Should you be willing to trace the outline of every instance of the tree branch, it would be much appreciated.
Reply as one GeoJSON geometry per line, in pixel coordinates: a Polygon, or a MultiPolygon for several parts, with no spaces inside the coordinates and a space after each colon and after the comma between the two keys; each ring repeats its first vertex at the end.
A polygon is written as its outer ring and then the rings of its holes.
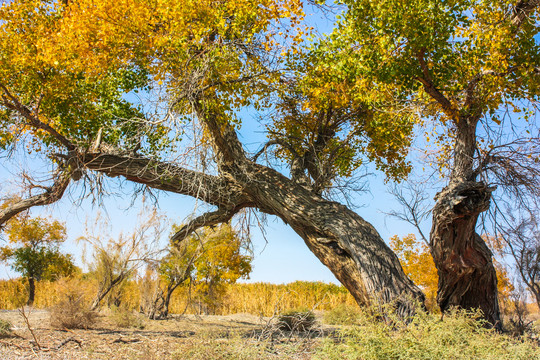
{"type": "Polygon", "coordinates": [[[18,112],[18,113],[29,121],[29,125],[37,129],[45,130],[48,133],[70,151],[75,150],[76,146],[64,136],[59,133],[53,128],[49,125],[39,120],[37,112],[34,114],[28,107],[24,105],[13,95],[10,92],[3,84],[0,84],[0,89],[2,89],[5,94],[1,96],[3,104],[10,109],[18,112]]]}
{"type": "Polygon", "coordinates": [[[516,31],[520,28],[523,22],[528,16],[531,12],[535,10],[540,4],[540,0],[521,0],[515,7],[512,13],[512,16],[510,20],[512,24],[516,27],[516,31]]]}
{"type": "Polygon", "coordinates": [[[126,155],[119,154],[85,153],[80,155],[82,162],[86,168],[103,173],[111,177],[122,176],[128,180],[145,185],[152,188],[190,196],[201,200],[213,205],[229,208],[238,204],[251,203],[248,195],[232,181],[222,178],[183,168],[175,164],[142,158],[136,158],[126,155]]]}
{"type": "Polygon", "coordinates": [[[44,192],[38,195],[32,196],[26,199],[23,199],[8,206],[0,211],[0,229],[4,226],[7,221],[18,214],[32,207],[47,205],[55,202],[62,198],[65,191],[71,180],[71,174],[67,171],[58,171],[54,184],[50,187],[46,187],[44,192]]]}
{"type": "Polygon", "coordinates": [[[221,208],[213,212],[208,212],[202,215],[197,217],[184,226],[171,237],[171,241],[175,243],[179,243],[183,240],[193,232],[202,227],[215,225],[219,223],[224,223],[229,221],[238,211],[242,209],[242,206],[238,207],[232,208],[227,209],[221,208]]]}
{"type": "Polygon", "coordinates": [[[419,62],[421,69],[423,73],[423,77],[417,77],[417,80],[421,82],[424,86],[424,90],[434,99],[441,105],[445,114],[455,121],[459,120],[458,119],[458,112],[447,98],[436,88],[434,84],[427,65],[424,58],[425,53],[424,49],[417,52],[417,58],[419,62]]]}
{"type": "Polygon", "coordinates": [[[275,139],[268,141],[251,159],[252,161],[256,161],[260,155],[261,155],[271,146],[275,145],[279,145],[285,148],[287,148],[295,158],[299,158],[299,156],[295,149],[289,144],[285,141],[281,139],[275,139]]]}
{"type": "Polygon", "coordinates": [[[419,183],[406,182],[405,186],[405,190],[397,185],[393,186],[389,191],[402,206],[402,210],[400,211],[393,210],[385,214],[406,222],[410,224],[416,228],[422,240],[429,246],[429,240],[422,230],[421,224],[431,213],[431,205],[427,200],[426,192],[423,192],[423,185],[419,183]]]}
{"type": "Polygon", "coordinates": [[[209,131],[211,138],[212,138],[215,152],[221,156],[217,159],[218,165],[238,163],[248,160],[235,130],[228,121],[224,114],[219,114],[212,109],[205,106],[204,101],[199,98],[192,102],[196,115],[209,131]]]}

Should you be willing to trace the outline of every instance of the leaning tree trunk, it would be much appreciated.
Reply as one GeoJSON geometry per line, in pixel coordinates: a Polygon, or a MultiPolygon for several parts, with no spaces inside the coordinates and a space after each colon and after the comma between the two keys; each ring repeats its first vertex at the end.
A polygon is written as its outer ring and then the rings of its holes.
{"type": "Polygon", "coordinates": [[[273,169],[256,163],[247,157],[233,127],[220,121],[220,116],[198,103],[194,103],[197,114],[204,122],[212,138],[219,170],[225,177],[233,180],[237,188],[247,194],[248,202],[235,207],[254,207],[265,213],[276,215],[290,225],[322,263],[327,266],[336,277],[350,292],[359,304],[393,304],[398,314],[404,316],[414,313],[418,302],[423,304],[424,296],[420,289],[406,276],[397,257],[385,243],[373,226],[343,205],[327,200],[293,180],[286,177],[273,169]]]}
{"type": "Polygon", "coordinates": [[[239,179],[260,209],[265,212],[276,215],[290,225],[322,263],[327,266],[336,277],[350,292],[358,303],[364,305],[368,303],[380,305],[389,303],[393,304],[401,316],[411,315],[419,303],[423,303],[424,296],[420,289],[405,275],[397,257],[385,243],[374,227],[348,208],[338,203],[329,201],[297,184],[272,169],[251,163],[250,169],[243,169],[244,179],[239,179]]]}

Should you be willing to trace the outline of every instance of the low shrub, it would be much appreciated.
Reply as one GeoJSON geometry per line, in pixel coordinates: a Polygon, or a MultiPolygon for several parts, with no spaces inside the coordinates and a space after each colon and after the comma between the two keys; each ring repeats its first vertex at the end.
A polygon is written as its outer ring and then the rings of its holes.
{"type": "Polygon", "coordinates": [[[55,305],[51,308],[50,317],[51,326],[58,329],[87,329],[91,327],[95,324],[97,315],[95,312],[90,310],[89,303],[84,284],[78,278],[65,278],[58,281],[58,287],[59,289],[57,293],[58,299],[55,305]]]}
{"type": "Polygon", "coordinates": [[[316,318],[313,312],[309,310],[303,309],[298,310],[290,310],[285,312],[278,316],[278,326],[280,330],[291,331],[308,331],[314,326],[316,318]]]}
{"type": "Polygon", "coordinates": [[[325,312],[323,316],[323,319],[326,324],[333,325],[353,325],[359,323],[360,313],[358,307],[345,304],[340,304],[334,308],[325,312]]]}
{"type": "Polygon", "coordinates": [[[1,319],[0,320],[0,338],[7,337],[11,335],[12,333],[12,325],[9,321],[1,319]]]}
{"type": "Polygon", "coordinates": [[[145,326],[143,317],[135,313],[131,310],[121,306],[117,307],[111,307],[111,312],[110,319],[115,326],[121,328],[131,328],[144,329],[145,326]]]}
{"type": "Polygon", "coordinates": [[[77,295],[67,295],[65,299],[54,305],[51,310],[50,319],[51,326],[58,329],[87,329],[95,324],[96,317],[96,313],[90,310],[84,302],[82,297],[77,295]]]}
{"type": "Polygon", "coordinates": [[[390,324],[382,322],[375,316],[361,316],[358,325],[340,331],[340,339],[326,339],[318,350],[313,359],[336,360],[348,360],[418,359],[461,360],[492,359],[521,360],[540,359],[540,349],[538,345],[526,339],[519,339],[498,333],[485,327],[485,322],[479,320],[479,314],[462,311],[455,311],[444,316],[443,320],[438,316],[420,312],[407,323],[394,321],[390,324]]]}

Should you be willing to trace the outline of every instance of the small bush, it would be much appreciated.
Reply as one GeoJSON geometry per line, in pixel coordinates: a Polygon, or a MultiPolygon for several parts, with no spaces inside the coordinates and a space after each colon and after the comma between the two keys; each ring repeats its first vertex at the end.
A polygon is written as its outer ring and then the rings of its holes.
{"type": "Polygon", "coordinates": [[[82,297],[75,295],[67,295],[65,299],[56,304],[52,309],[50,316],[51,327],[61,329],[87,329],[95,324],[96,317],[96,313],[92,311],[85,305],[82,297]]]}
{"type": "Polygon", "coordinates": [[[358,323],[359,321],[360,314],[357,307],[349,305],[344,304],[340,304],[331,310],[325,312],[323,318],[325,323],[331,325],[353,325],[358,323]]]}
{"type": "Polygon", "coordinates": [[[290,310],[283,313],[278,317],[278,326],[280,330],[291,331],[305,331],[309,330],[314,326],[315,322],[315,316],[313,312],[309,310],[290,310]]]}
{"type": "Polygon", "coordinates": [[[84,284],[78,278],[65,278],[58,281],[58,302],[52,307],[50,315],[50,322],[52,327],[59,329],[87,329],[95,324],[97,314],[90,309],[84,284]]]}
{"type": "Polygon", "coordinates": [[[12,333],[12,325],[9,321],[0,319],[0,338],[7,337],[11,335],[12,333]]]}
{"type": "Polygon", "coordinates": [[[115,326],[121,328],[131,328],[144,329],[145,326],[143,317],[124,307],[116,307],[111,307],[112,312],[110,318],[110,319],[115,326]]]}

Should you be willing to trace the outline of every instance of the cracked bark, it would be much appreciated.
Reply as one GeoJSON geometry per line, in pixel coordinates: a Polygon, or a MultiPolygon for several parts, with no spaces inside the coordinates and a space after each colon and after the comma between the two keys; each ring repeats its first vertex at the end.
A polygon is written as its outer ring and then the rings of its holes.
{"type": "Polygon", "coordinates": [[[345,206],[335,202],[329,201],[297,184],[272,169],[254,164],[252,173],[255,178],[246,188],[257,204],[261,204],[261,210],[276,215],[293,228],[322,263],[327,266],[341,283],[348,289],[359,304],[381,304],[394,302],[400,316],[410,316],[415,310],[415,301],[423,302],[424,296],[420,290],[404,273],[397,257],[388,247],[373,226],[345,206]]]}
{"type": "Polygon", "coordinates": [[[482,238],[475,231],[477,220],[480,213],[488,209],[492,190],[482,183],[474,181],[456,181],[449,184],[437,197],[437,203],[433,210],[433,225],[431,233],[431,250],[439,275],[437,301],[442,311],[446,311],[455,306],[467,309],[481,309],[486,320],[500,328],[499,304],[498,306],[496,272],[492,262],[492,254],[482,238]]]}

